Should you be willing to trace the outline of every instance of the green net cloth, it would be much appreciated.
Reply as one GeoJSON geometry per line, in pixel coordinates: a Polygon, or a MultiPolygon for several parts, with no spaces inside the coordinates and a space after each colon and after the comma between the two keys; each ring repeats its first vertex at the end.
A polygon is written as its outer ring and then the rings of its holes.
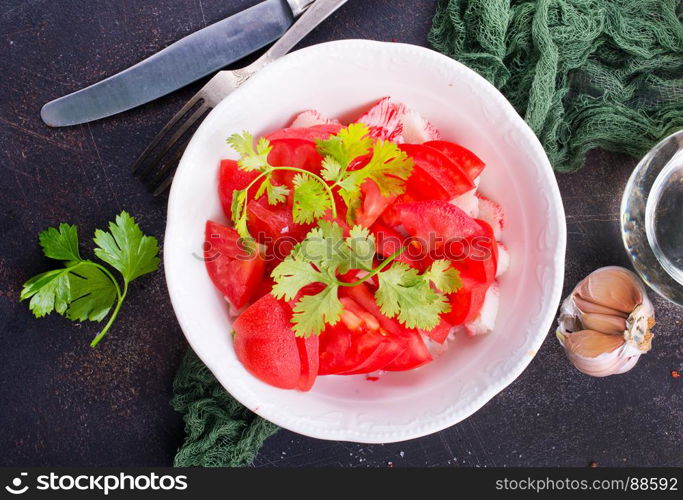
{"type": "Polygon", "coordinates": [[[506,96],[540,139],[555,169],[559,171],[574,171],[582,166],[586,152],[596,147],[641,156],[659,140],[683,126],[683,1],[671,0],[440,0],[428,40],[435,49],[456,59],[482,74],[506,96]]]}
{"type": "Polygon", "coordinates": [[[235,467],[248,465],[253,461],[264,440],[277,430],[277,426],[255,415],[230,396],[192,350],[188,350],[180,366],[173,385],[174,395],[171,403],[176,410],[184,415],[186,439],[178,451],[173,464],[177,467],[201,466],[206,467],[235,467]]]}
{"type": "MultiPolygon", "coordinates": [[[[579,168],[587,151],[596,147],[640,156],[660,139],[683,126],[683,49],[682,2],[671,0],[441,0],[438,4],[429,40],[433,47],[476,70],[502,91],[539,137],[556,170],[571,171],[579,168]]],[[[191,350],[185,358],[176,376],[172,405],[184,416],[187,435],[175,458],[175,466],[244,466],[252,461],[265,439],[277,430],[276,426],[258,417],[231,398],[191,350]]]]}

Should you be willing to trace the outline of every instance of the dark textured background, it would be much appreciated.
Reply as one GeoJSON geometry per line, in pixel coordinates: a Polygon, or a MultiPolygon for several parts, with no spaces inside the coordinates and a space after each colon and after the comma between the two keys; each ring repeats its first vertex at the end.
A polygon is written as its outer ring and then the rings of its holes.
{"type": "MultiPolygon", "coordinates": [[[[0,203],[0,466],[47,465],[168,465],[183,437],[182,419],[169,407],[172,378],[186,345],[168,299],[162,271],[135,283],[121,315],[107,339],[94,351],[87,346],[98,326],[91,324],[76,325],[60,317],[36,320],[18,299],[21,282],[51,265],[40,253],[36,237],[40,230],[65,220],[78,225],[83,240],[124,208],[134,214],[145,231],[163,239],[166,200],[154,200],[129,172],[129,166],[174,112],[199,88],[197,84],[141,108],[100,122],[66,129],[49,129],[38,118],[42,103],[92,83],[125,68],[195,30],[255,3],[251,0],[0,0],[0,164],[2,168],[0,203]]],[[[655,297],[659,323],[653,349],[629,374],[603,379],[588,378],[573,370],[551,334],[527,370],[509,387],[468,420],[435,435],[399,444],[373,445],[319,441],[283,431],[268,440],[254,464],[258,466],[533,466],[640,465],[683,465],[682,380],[671,377],[671,371],[683,369],[681,310],[655,297]]],[[[558,176],[567,214],[568,232],[566,291],[587,273],[602,265],[628,264],[618,236],[619,197],[635,161],[627,157],[594,151],[586,169],[576,174],[558,176]]],[[[306,40],[306,44],[344,38],[391,40],[424,45],[435,3],[431,0],[352,0],[306,40]]]]}

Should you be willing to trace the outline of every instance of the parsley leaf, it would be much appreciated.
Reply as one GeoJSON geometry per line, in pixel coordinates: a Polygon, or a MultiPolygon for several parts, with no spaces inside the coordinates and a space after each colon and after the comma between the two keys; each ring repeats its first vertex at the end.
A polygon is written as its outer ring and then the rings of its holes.
{"type": "Polygon", "coordinates": [[[114,283],[99,267],[85,260],[83,265],[73,270],[69,273],[71,301],[66,312],[66,318],[76,321],[102,321],[108,314],[117,298],[117,290],[114,283]]]}
{"type": "Polygon", "coordinates": [[[49,258],[64,261],[75,261],[80,260],[78,244],[78,236],[76,226],[63,223],[57,228],[49,228],[39,234],[39,242],[44,254],[49,258]]]}
{"type": "Polygon", "coordinates": [[[158,268],[160,261],[157,255],[159,250],[156,238],[144,235],[139,227],[128,213],[124,211],[116,217],[115,222],[109,222],[109,232],[96,229],[94,241],[97,246],[94,251],[98,257],[118,270],[123,276],[125,282],[129,282],[140,276],[154,271],[158,268]]]}
{"type": "Polygon", "coordinates": [[[29,308],[38,319],[54,311],[62,314],[67,310],[70,299],[70,285],[68,268],[49,271],[35,276],[24,283],[20,296],[20,300],[31,299],[29,303],[29,308]]]}
{"type": "Polygon", "coordinates": [[[123,290],[107,268],[100,264],[80,257],[76,226],[62,224],[57,228],[50,228],[40,233],[39,240],[46,256],[63,261],[65,267],[40,274],[25,282],[20,295],[20,300],[30,299],[29,308],[37,318],[55,312],[75,321],[102,321],[109,315],[109,321],[91,343],[92,348],[105,336],[117,316],[127,292],[129,282],[142,275],[157,269],[159,264],[158,253],[158,244],[155,238],[143,235],[139,227],[126,212],[121,212],[109,226],[110,232],[96,231],[95,243],[99,246],[94,250],[96,255],[119,271],[123,278],[123,290]]]}

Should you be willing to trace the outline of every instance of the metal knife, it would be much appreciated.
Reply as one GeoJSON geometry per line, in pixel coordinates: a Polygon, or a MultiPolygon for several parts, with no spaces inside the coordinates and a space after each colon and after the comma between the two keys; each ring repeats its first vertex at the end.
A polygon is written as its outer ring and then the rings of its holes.
{"type": "Polygon", "coordinates": [[[136,107],[170,93],[220,69],[265,46],[282,36],[295,20],[315,0],[267,0],[185,37],[137,64],[108,78],[83,89],[47,103],[41,110],[41,117],[46,124],[52,127],[69,126],[88,122],[116,114],[136,107]]]}

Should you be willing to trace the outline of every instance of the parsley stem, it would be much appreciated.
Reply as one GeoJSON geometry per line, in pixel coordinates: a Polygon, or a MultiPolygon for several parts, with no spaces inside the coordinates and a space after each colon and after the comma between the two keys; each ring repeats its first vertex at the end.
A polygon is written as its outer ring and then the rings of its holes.
{"type": "Polygon", "coordinates": [[[126,294],[127,294],[128,282],[124,280],[124,287],[122,293],[119,288],[118,283],[116,283],[117,293],[119,294],[116,306],[108,321],[104,327],[96,337],[91,341],[90,346],[92,348],[96,347],[99,342],[103,339],[112,325],[118,314],[125,298],[126,294]]]}
{"type": "Polygon", "coordinates": [[[377,267],[370,271],[367,275],[360,279],[354,282],[349,283],[345,282],[338,281],[338,285],[343,286],[350,287],[354,287],[359,285],[363,283],[371,278],[380,272],[404,252],[407,250],[407,247],[402,247],[392,254],[384,261],[377,267]]]}

